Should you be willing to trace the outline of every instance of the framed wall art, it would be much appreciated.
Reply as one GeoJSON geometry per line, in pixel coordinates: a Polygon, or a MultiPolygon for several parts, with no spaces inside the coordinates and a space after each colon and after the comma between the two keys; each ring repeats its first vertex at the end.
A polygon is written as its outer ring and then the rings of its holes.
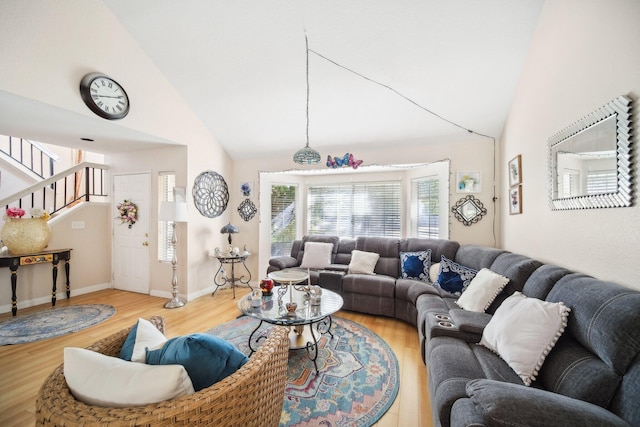
{"type": "Polygon", "coordinates": [[[513,187],[509,191],[509,212],[511,215],[522,214],[522,185],[518,185],[513,187]]]}
{"type": "Polygon", "coordinates": [[[456,177],[456,193],[481,193],[481,173],[477,171],[466,171],[464,172],[457,172],[456,177]]]}
{"type": "Polygon", "coordinates": [[[522,174],[521,155],[518,155],[508,163],[509,181],[509,188],[514,186],[522,183],[522,174]]]}

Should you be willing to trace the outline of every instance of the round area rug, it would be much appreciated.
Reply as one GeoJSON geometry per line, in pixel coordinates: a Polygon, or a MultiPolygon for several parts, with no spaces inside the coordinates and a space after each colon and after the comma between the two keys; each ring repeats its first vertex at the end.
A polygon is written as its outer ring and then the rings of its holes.
{"type": "MultiPolygon", "coordinates": [[[[369,426],[376,422],[389,408],[397,395],[399,387],[398,361],[390,347],[377,335],[367,328],[349,320],[333,316],[332,337],[328,334],[323,334],[319,341],[320,351],[317,360],[319,372],[316,376],[314,364],[309,358],[305,349],[290,350],[284,406],[279,426],[369,426]]],[[[221,337],[231,342],[243,353],[249,354],[248,337],[259,322],[253,318],[245,316],[211,329],[207,333],[221,337]]],[[[264,323],[261,327],[266,330],[272,326],[264,323]]]]}
{"type": "Polygon", "coordinates": [[[24,315],[19,315],[14,318],[0,322],[0,345],[27,343],[56,337],[81,330],[97,324],[111,317],[116,311],[113,306],[101,304],[88,304],[55,308],[55,307],[42,311],[24,315]]]}

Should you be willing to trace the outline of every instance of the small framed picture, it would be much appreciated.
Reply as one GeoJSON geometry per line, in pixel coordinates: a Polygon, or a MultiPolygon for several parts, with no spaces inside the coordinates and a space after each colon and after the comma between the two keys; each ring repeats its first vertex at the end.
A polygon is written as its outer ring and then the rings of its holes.
{"type": "Polygon", "coordinates": [[[242,196],[247,197],[251,197],[253,192],[253,183],[251,182],[243,182],[240,186],[240,191],[242,196]]]}
{"type": "Polygon", "coordinates": [[[509,181],[509,186],[512,187],[522,183],[522,174],[521,155],[518,155],[508,163],[509,181]]]}
{"type": "Polygon", "coordinates": [[[509,212],[511,215],[522,214],[522,185],[518,185],[513,187],[509,191],[509,212]]]}
{"type": "Polygon", "coordinates": [[[457,172],[456,177],[456,193],[481,193],[481,173],[477,171],[467,171],[465,172],[457,172]]]}

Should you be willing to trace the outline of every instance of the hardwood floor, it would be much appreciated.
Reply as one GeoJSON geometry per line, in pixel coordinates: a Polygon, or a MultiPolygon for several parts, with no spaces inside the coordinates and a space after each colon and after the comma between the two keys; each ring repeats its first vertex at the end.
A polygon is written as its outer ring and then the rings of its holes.
{"type": "MultiPolygon", "coordinates": [[[[58,301],[56,307],[92,303],[113,305],[116,309],[116,314],[105,322],[81,331],[60,337],[28,344],[0,346],[0,362],[2,373],[0,384],[0,426],[33,426],[35,421],[35,401],[37,392],[46,378],[63,360],[63,347],[87,347],[96,341],[133,324],[139,317],[164,316],[166,320],[166,335],[170,337],[195,332],[204,332],[212,327],[235,318],[239,313],[230,289],[220,289],[213,297],[208,295],[199,298],[178,309],[163,309],[165,299],[117,290],[106,290],[58,301]]],[[[428,396],[426,369],[421,359],[418,335],[415,327],[398,320],[340,310],[337,315],[357,322],[371,329],[388,343],[395,353],[399,363],[401,377],[399,393],[393,405],[375,425],[379,427],[433,426],[428,396]]],[[[18,315],[45,309],[50,305],[43,305],[18,311],[18,315]]],[[[248,293],[248,289],[236,288],[238,298],[248,293]]],[[[0,320],[11,319],[11,313],[0,314],[0,320]]]]}

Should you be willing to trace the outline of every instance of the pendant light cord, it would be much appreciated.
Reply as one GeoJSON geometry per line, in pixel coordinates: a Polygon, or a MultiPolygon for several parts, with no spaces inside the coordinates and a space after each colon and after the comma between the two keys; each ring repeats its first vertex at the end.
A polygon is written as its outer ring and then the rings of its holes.
{"type": "Polygon", "coordinates": [[[309,97],[310,93],[309,82],[309,47],[307,34],[305,29],[306,58],[306,147],[309,147],[309,97]]]}

